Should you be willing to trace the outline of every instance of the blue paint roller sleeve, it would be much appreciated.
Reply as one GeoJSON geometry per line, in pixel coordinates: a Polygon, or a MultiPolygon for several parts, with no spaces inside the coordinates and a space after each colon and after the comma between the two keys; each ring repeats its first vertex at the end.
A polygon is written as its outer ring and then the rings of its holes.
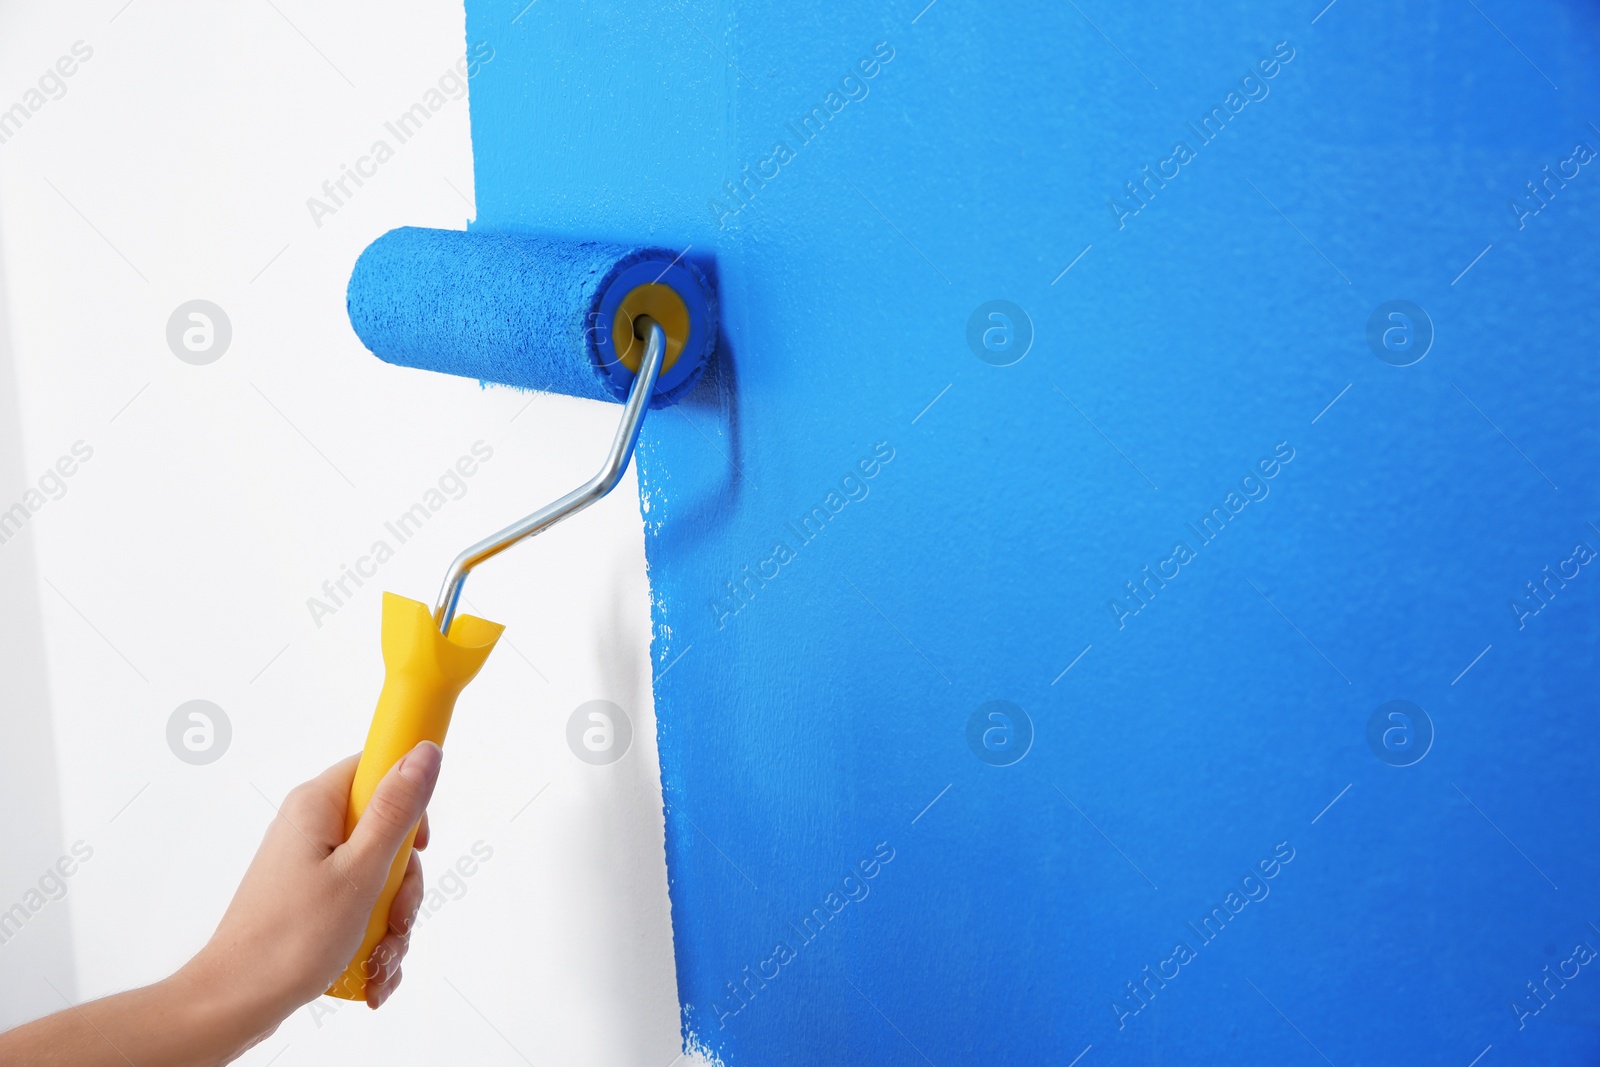
{"type": "Polygon", "coordinates": [[[645,346],[632,331],[632,318],[645,313],[660,323],[668,336],[665,358],[651,406],[671,404],[693,390],[715,345],[716,307],[713,292],[700,270],[669,250],[526,235],[401,227],[380,236],[358,258],[347,289],[348,316],[357,334],[371,351],[386,362],[544,391],[615,402],[624,401],[645,346]]]}

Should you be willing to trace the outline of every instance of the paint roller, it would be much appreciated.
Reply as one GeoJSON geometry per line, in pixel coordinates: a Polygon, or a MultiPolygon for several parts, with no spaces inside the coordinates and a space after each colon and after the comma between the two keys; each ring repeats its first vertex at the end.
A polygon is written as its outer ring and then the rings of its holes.
{"type": "MultiPolygon", "coordinates": [[[[504,627],[457,611],[465,580],[477,565],[584,509],[614,489],[630,462],[647,409],[673,403],[691,392],[705,368],[717,336],[715,293],[699,269],[668,250],[519,234],[448,231],[403,226],[379,237],[357,259],[346,294],[350,322],[367,349],[391,364],[437,371],[530,389],[623,403],[622,419],[604,463],[592,479],[563,497],[467,548],[450,565],[434,607],[386,592],[382,604],[382,643],[385,677],[351,790],[347,814],[348,837],[386,772],[421,740],[443,743],[457,697],[486,661],[504,627]]],[[[327,994],[349,1000],[365,1000],[367,960],[388,929],[389,912],[410,857],[415,827],[396,857],[357,954],[327,994]]]]}

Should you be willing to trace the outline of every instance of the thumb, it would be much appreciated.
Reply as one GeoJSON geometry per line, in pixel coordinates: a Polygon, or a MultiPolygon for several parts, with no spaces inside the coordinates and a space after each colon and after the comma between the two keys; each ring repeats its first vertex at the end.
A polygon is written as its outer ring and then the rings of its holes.
{"type": "Polygon", "coordinates": [[[382,885],[397,854],[424,814],[437,780],[442,759],[442,749],[430,741],[422,741],[391,768],[382,779],[342,850],[347,851],[351,876],[361,885],[382,885]]]}

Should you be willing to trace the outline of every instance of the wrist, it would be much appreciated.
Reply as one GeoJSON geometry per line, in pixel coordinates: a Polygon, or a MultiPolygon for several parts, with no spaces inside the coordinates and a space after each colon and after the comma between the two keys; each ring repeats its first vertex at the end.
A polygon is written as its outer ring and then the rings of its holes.
{"type": "Polygon", "coordinates": [[[208,946],[160,985],[172,1018],[182,1021],[187,1032],[222,1064],[230,1061],[271,1033],[296,1005],[285,1005],[255,976],[255,981],[245,969],[231,965],[208,946]]]}

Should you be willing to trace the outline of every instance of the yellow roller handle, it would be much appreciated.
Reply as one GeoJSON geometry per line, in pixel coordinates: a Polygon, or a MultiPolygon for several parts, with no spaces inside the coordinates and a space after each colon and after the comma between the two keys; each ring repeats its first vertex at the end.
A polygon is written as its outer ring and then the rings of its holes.
{"type": "MultiPolygon", "coordinates": [[[[440,634],[427,605],[385,592],[382,616],[382,644],[385,678],[351,790],[346,822],[347,839],[386,772],[424,739],[442,745],[459,692],[477,675],[496,643],[504,627],[469,615],[457,615],[447,637],[440,634]]],[[[326,994],[358,1002],[366,999],[367,961],[388,930],[390,909],[408,864],[417,827],[413,827],[396,857],[370,918],[361,946],[344,973],[326,994]]]]}

